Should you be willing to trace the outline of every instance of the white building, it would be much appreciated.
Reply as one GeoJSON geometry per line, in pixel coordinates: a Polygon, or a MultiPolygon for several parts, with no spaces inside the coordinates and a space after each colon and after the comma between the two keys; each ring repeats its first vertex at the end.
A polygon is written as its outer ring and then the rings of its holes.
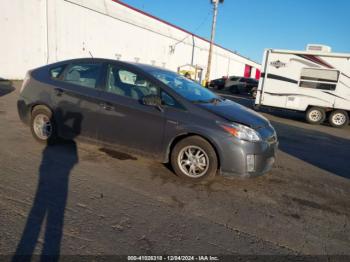
{"type": "MultiPolygon", "coordinates": [[[[27,70],[49,63],[67,59],[91,56],[124,60],[156,65],[177,71],[179,67],[189,64],[203,69],[202,75],[204,78],[208,56],[209,41],[176,26],[130,6],[115,0],[1,0],[0,5],[0,31],[1,35],[0,48],[0,78],[11,79],[22,79],[27,70]]],[[[260,77],[260,65],[253,61],[227,49],[216,45],[214,49],[211,75],[211,79],[229,75],[260,77]]]]}

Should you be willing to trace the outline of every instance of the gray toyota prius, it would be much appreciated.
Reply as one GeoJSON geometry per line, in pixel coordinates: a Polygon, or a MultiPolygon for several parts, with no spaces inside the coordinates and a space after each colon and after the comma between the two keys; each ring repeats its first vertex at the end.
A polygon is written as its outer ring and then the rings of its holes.
{"type": "Polygon", "coordinates": [[[50,144],[61,140],[57,138],[69,139],[82,138],[87,141],[100,144],[106,147],[142,154],[164,163],[170,162],[177,176],[195,180],[213,177],[218,173],[227,176],[255,176],[264,174],[272,168],[278,144],[276,133],[268,120],[254,111],[217,95],[196,83],[171,71],[149,65],[137,64],[105,59],[84,58],[64,61],[48,65],[29,71],[24,80],[18,101],[19,116],[24,123],[28,124],[35,139],[41,142],[50,144]]]}

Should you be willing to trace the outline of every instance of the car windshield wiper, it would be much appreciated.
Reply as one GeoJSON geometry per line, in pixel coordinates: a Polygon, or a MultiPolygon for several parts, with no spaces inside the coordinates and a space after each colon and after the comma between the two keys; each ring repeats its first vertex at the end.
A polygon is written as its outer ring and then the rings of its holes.
{"type": "Polygon", "coordinates": [[[211,103],[215,104],[219,103],[223,101],[224,100],[217,97],[214,97],[214,98],[207,100],[194,100],[191,102],[196,103],[211,103]]]}
{"type": "Polygon", "coordinates": [[[215,104],[222,102],[223,100],[217,97],[215,97],[211,99],[207,102],[215,104]]]}
{"type": "Polygon", "coordinates": [[[206,103],[211,103],[211,101],[209,100],[193,100],[192,103],[199,103],[197,104],[206,103]]]}

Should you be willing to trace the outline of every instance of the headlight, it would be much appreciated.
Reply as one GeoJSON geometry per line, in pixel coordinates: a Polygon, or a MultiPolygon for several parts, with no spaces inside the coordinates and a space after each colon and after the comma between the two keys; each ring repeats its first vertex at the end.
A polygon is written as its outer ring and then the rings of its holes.
{"type": "Polygon", "coordinates": [[[252,142],[256,142],[261,140],[261,138],[258,132],[257,132],[253,129],[246,126],[235,123],[230,123],[232,124],[222,124],[221,127],[226,131],[232,135],[238,138],[238,139],[247,141],[252,142]]]}

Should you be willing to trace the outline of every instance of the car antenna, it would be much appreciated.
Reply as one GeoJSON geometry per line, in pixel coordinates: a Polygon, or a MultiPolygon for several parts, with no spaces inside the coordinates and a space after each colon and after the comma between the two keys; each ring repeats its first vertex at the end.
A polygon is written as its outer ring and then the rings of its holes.
{"type": "Polygon", "coordinates": [[[94,59],[93,55],[92,54],[90,50],[89,53],[92,59],[94,59]]]}

